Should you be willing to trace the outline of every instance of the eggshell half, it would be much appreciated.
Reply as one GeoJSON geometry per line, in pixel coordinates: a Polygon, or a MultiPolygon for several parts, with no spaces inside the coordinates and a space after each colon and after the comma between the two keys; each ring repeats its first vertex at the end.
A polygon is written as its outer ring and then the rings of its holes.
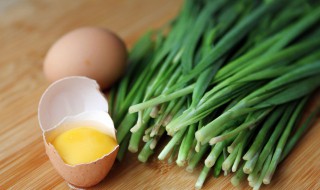
{"type": "Polygon", "coordinates": [[[120,146],[116,146],[113,151],[105,155],[101,158],[93,162],[72,166],[65,163],[64,162],[54,147],[50,142],[58,135],[77,126],[72,124],[80,123],[82,124],[91,123],[90,125],[96,129],[115,138],[115,131],[112,127],[113,123],[110,117],[107,113],[100,111],[88,111],[75,116],[70,116],[66,118],[59,123],[51,130],[45,132],[44,137],[46,152],[51,162],[60,175],[69,183],[77,187],[90,187],[95,185],[105,178],[105,177],[109,172],[116,158],[119,147],[120,146]]]}
{"type": "Polygon", "coordinates": [[[91,163],[72,166],[65,164],[57,152],[53,145],[45,143],[46,152],[51,162],[59,174],[69,183],[74,186],[84,188],[91,187],[97,184],[104,179],[110,170],[116,158],[118,150],[118,147],[110,154],[103,157],[103,158],[91,163]]]}
{"type": "Polygon", "coordinates": [[[100,91],[97,82],[89,78],[76,76],[74,77],[67,77],[52,83],[44,93],[40,101],[38,111],[39,123],[42,130],[47,155],[55,168],[58,172],[67,182],[76,187],[80,187],[84,188],[93,186],[100,182],[109,172],[115,160],[119,147],[120,146],[116,146],[113,151],[99,159],[90,163],[86,163],[73,166],[66,164],[59,155],[55,148],[50,142],[58,135],[79,125],[76,124],[88,125],[116,139],[114,124],[108,113],[108,103],[104,96],[100,91]]]}
{"type": "Polygon", "coordinates": [[[86,77],[75,76],[73,77],[67,77],[59,80],[51,84],[47,89],[42,96],[39,104],[38,113],[38,117],[41,129],[45,131],[50,129],[58,123],[64,118],[68,116],[73,116],[81,113],[85,111],[96,111],[98,110],[108,112],[108,104],[106,99],[102,93],[100,92],[98,83],[94,80],[90,79],[86,77]]]}

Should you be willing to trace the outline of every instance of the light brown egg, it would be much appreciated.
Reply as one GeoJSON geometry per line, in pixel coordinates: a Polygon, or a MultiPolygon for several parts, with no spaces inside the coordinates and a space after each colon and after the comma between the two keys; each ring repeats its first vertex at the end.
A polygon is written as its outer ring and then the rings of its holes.
{"type": "Polygon", "coordinates": [[[102,89],[108,88],[118,80],[124,72],[127,64],[127,51],[124,43],[117,35],[110,31],[102,28],[86,27],[74,30],[64,35],[49,49],[44,62],[44,73],[47,79],[52,82],[68,76],[85,76],[93,79],[97,81],[102,89]]]}
{"type": "Polygon", "coordinates": [[[108,102],[100,91],[97,82],[89,78],[77,76],[79,77],[68,77],[57,81],[50,85],[43,95],[40,101],[38,111],[39,124],[43,132],[43,136],[46,152],[52,164],[57,171],[71,186],[85,188],[94,186],[106,177],[113,165],[120,145],[113,146],[112,151],[93,161],[74,165],[67,164],[62,158],[57,150],[52,143],[57,136],[71,129],[81,126],[89,126],[110,137],[116,141],[116,132],[113,121],[108,113],[108,102]]]}

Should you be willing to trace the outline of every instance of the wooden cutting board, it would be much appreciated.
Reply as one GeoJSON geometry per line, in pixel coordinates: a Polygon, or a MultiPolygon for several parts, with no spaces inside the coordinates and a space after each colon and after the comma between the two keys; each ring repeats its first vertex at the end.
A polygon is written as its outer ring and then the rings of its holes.
{"type": "MultiPolygon", "coordinates": [[[[100,26],[109,28],[118,33],[126,42],[129,48],[136,39],[147,30],[159,27],[175,16],[183,0],[123,0],[117,1],[107,0],[79,0],[75,1],[57,0],[53,1],[45,0],[11,0],[9,1],[0,1],[0,189],[29,189],[33,190],[42,189],[69,189],[66,184],[53,168],[46,155],[37,118],[37,108],[40,97],[48,85],[42,73],[42,62],[47,51],[51,44],[66,32],[80,26],[100,26]]],[[[193,189],[201,168],[189,174],[182,168],[159,161],[153,156],[147,164],[138,163],[136,154],[128,154],[122,163],[117,163],[104,181],[92,189],[193,189]]],[[[261,189],[320,189],[320,143],[319,139],[320,133],[320,118],[300,142],[294,151],[280,166],[271,184],[261,189]]],[[[216,179],[211,177],[205,182],[204,189],[234,189],[230,182],[230,176],[216,179]]],[[[249,189],[247,183],[242,183],[240,188],[249,189]]]]}

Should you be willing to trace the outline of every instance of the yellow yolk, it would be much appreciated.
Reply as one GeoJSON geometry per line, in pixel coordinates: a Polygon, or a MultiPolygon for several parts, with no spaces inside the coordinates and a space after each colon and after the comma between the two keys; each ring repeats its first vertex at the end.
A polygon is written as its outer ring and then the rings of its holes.
{"type": "Polygon", "coordinates": [[[66,131],[59,135],[53,140],[52,144],[58,152],[61,157],[64,161],[66,163],[71,165],[75,165],[79,164],[88,163],[95,161],[114,150],[117,145],[117,143],[115,139],[95,129],[88,127],[79,127],[66,131]]]}

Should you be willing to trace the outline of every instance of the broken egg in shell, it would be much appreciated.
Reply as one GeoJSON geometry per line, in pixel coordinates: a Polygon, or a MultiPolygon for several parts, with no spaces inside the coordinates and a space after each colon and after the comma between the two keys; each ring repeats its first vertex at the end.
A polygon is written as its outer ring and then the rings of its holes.
{"type": "Polygon", "coordinates": [[[100,91],[97,82],[89,78],[76,76],[61,79],[51,84],[42,96],[39,105],[38,114],[40,126],[43,132],[43,136],[46,152],[51,162],[59,174],[72,186],[83,188],[94,186],[104,179],[110,170],[116,158],[119,147],[117,143],[114,125],[112,120],[108,113],[108,104],[106,99],[100,91]]]}

